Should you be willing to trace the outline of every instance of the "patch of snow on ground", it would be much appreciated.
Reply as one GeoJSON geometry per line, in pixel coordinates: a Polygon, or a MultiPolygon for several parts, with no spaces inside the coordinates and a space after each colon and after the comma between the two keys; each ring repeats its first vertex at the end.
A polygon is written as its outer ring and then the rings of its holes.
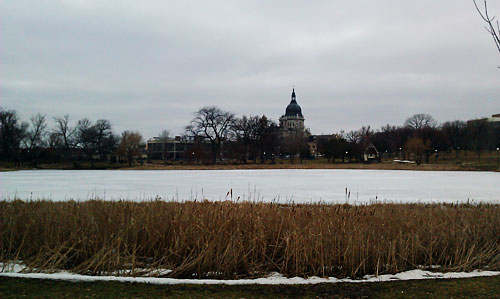
{"type": "Polygon", "coordinates": [[[496,276],[500,275],[500,271],[480,271],[476,270],[471,272],[451,272],[445,273],[428,271],[419,269],[402,272],[392,275],[366,276],[362,279],[338,279],[334,277],[323,278],[314,276],[307,278],[296,277],[288,278],[278,273],[272,273],[267,277],[252,279],[224,280],[210,279],[181,279],[169,278],[147,277],[130,277],[108,276],[92,276],[75,274],[65,271],[54,273],[21,273],[25,267],[18,264],[10,264],[4,267],[1,263],[0,269],[4,269],[0,273],[0,277],[26,278],[59,280],[81,282],[112,281],[138,283],[158,284],[165,285],[193,284],[244,285],[252,284],[263,285],[282,285],[305,284],[332,283],[352,283],[379,282],[401,280],[443,279],[452,278],[466,278],[490,276],[496,276]]]}

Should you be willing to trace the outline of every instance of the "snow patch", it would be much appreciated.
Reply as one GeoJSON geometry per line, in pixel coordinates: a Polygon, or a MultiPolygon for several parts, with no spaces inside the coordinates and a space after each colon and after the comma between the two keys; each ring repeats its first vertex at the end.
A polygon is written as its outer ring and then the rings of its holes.
{"type": "MultiPolygon", "coordinates": [[[[399,280],[445,279],[454,278],[465,278],[491,276],[496,276],[500,275],[500,271],[481,271],[477,270],[470,272],[451,272],[445,273],[428,271],[419,269],[407,271],[391,275],[380,275],[378,276],[368,275],[360,279],[339,279],[332,277],[323,278],[314,276],[308,278],[296,277],[288,278],[279,273],[272,273],[266,277],[251,279],[225,280],[209,279],[180,279],[170,278],[148,277],[95,276],[75,274],[66,271],[62,271],[55,273],[22,273],[26,268],[18,264],[10,264],[6,265],[0,264],[0,277],[26,278],[59,280],[81,282],[113,281],[122,282],[156,284],[166,285],[193,284],[201,285],[205,284],[230,285],[247,285],[251,284],[260,285],[284,285],[307,284],[332,283],[354,283],[381,282],[399,280]]],[[[169,273],[169,270],[162,270],[163,274],[169,273]]]]}

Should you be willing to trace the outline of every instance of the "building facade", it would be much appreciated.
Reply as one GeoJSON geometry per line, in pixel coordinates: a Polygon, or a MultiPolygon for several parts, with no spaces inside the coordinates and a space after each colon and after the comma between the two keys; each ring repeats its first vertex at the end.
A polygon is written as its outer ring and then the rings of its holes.
{"type": "Polygon", "coordinates": [[[183,136],[175,136],[175,138],[165,137],[167,138],[154,137],[148,140],[147,139],[146,148],[147,158],[151,160],[181,160],[185,159],[186,153],[192,148],[193,141],[183,136]]]}
{"type": "Polygon", "coordinates": [[[296,96],[294,88],[291,95],[291,100],[290,104],[286,107],[285,114],[280,117],[279,122],[280,129],[282,137],[288,137],[291,135],[295,135],[298,133],[305,133],[305,127],[304,123],[305,119],[302,113],[302,109],[298,104],[296,100],[296,96]]]}
{"type": "Polygon", "coordinates": [[[467,122],[469,125],[478,123],[483,122],[495,128],[500,128],[500,114],[494,114],[490,117],[489,117],[478,119],[470,120],[467,122]]]}

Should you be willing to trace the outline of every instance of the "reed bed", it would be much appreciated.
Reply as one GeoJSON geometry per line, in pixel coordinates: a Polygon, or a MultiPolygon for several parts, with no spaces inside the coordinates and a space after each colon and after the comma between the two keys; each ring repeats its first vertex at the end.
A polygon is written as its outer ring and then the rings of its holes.
{"type": "Polygon", "coordinates": [[[355,206],[344,204],[297,204],[214,202],[174,202],[154,201],[142,202],[93,200],[84,202],[18,201],[0,201],[0,263],[23,261],[30,272],[66,270],[82,274],[148,275],[181,278],[236,278],[261,276],[271,272],[278,272],[288,276],[314,276],[361,277],[368,274],[394,273],[417,268],[439,265],[441,270],[462,271],[477,269],[500,270],[500,205],[488,204],[376,204],[355,206]]]}

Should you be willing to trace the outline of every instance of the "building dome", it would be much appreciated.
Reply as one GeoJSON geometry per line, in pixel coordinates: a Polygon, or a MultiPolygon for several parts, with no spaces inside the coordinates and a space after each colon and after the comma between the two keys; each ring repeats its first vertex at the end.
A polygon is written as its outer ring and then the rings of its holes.
{"type": "Polygon", "coordinates": [[[303,117],[302,113],[301,108],[297,103],[296,100],[296,96],[294,90],[294,88],[291,97],[291,101],[289,105],[286,108],[285,116],[298,116],[303,117]]]}

